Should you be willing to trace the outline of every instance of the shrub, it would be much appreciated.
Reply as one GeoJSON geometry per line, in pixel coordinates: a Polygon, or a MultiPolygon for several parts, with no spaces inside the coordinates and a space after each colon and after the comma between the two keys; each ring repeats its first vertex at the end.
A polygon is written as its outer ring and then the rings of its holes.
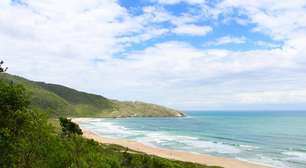
{"type": "Polygon", "coordinates": [[[82,131],[79,126],[75,123],[70,120],[72,119],[68,119],[66,118],[60,117],[59,119],[61,127],[62,127],[62,131],[63,135],[67,136],[76,135],[74,134],[78,135],[82,135],[83,134],[82,131]]]}

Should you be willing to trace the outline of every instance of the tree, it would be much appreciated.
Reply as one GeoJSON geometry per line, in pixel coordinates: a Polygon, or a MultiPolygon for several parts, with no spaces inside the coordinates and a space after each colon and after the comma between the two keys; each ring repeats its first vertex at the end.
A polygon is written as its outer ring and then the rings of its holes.
{"type": "Polygon", "coordinates": [[[66,118],[60,117],[59,120],[60,120],[60,124],[62,128],[62,132],[64,136],[78,135],[82,135],[83,134],[82,131],[79,126],[75,123],[70,120],[72,119],[68,119],[66,118]]]}
{"type": "Polygon", "coordinates": [[[0,73],[6,72],[8,68],[6,68],[8,67],[4,68],[2,66],[4,63],[5,62],[1,60],[0,63],[0,73]]]}
{"type": "Polygon", "coordinates": [[[21,127],[25,119],[24,119],[29,112],[28,109],[30,102],[28,95],[25,91],[24,87],[20,85],[17,85],[13,83],[8,83],[0,80],[0,129],[5,128],[10,128],[10,131],[17,133],[19,125],[21,127]]]}
{"type": "Polygon", "coordinates": [[[47,122],[47,116],[44,112],[30,109],[30,97],[28,93],[22,85],[15,84],[14,82],[5,81],[0,79],[0,168],[21,167],[51,167],[46,165],[51,162],[59,164],[57,159],[61,156],[60,153],[62,151],[56,152],[60,144],[57,137],[56,138],[52,133],[53,128],[47,122]]]}
{"type": "Polygon", "coordinates": [[[20,85],[16,85],[12,82],[10,83],[0,80],[0,150],[1,148],[0,157],[0,165],[3,164],[9,167],[20,160],[21,157],[14,152],[18,149],[19,145],[22,146],[20,142],[20,137],[24,135],[26,126],[28,122],[27,118],[31,116],[31,112],[27,109],[30,103],[30,102],[24,88],[20,85]]]}

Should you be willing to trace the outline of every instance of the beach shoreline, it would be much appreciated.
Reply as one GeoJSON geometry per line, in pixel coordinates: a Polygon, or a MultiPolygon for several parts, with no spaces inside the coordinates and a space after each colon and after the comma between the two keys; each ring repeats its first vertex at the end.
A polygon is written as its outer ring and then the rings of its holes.
{"type": "MultiPolygon", "coordinates": [[[[94,140],[100,143],[107,144],[114,144],[129,148],[129,149],[140,152],[145,153],[149,155],[153,155],[168,159],[181,161],[190,162],[201,164],[212,166],[220,166],[226,168],[269,168],[269,166],[262,165],[234,159],[212,156],[204,154],[197,154],[189,152],[166,149],[162,148],[154,147],[138,142],[125,139],[109,138],[99,135],[90,130],[86,129],[82,129],[83,133],[83,137],[94,140]]],[[[72,121],[79,124],[82,120],[86,120],[86,118],[73,118],[72,121]]]]}

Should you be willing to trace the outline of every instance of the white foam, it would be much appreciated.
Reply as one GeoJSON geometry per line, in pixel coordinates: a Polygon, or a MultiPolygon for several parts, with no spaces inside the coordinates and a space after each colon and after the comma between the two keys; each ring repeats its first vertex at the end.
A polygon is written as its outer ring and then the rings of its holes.
{"type": "Polygon", "coordinates": [[[306,162],[306,153],[297,151],[289,151],[287,152],[282,152],[282,154],[290,156],[288,159],[291,160],[295,160],[302,161],[306,162]]]}
{"type": "Polygon", "coordinates": [[[228,145],[227,145],[220,143],[213,142],[200,140],[185,140],[182,142],[184,142],[188,145],[192,146],[195,149],[203,150],[205,152],[214,152],[224,154],[235,153],[239,153],[242,151],[236,147],[228,145]]]}
{"type": "Polygon", "coordinates": [[[102,135],[117,138],[126,138],[134,140],[153,146],[159,146],[164,147],[162,146],[172,147],[179,150],[184,150],[203,153],[210,153],[231,154],[240,153],[241,151],[238,147],[220,143],[202,140],[196,137],[172,134],[168,132],[156,131],[141,131],[127,128],[123,126],[115,124],[115,123],[103,120],[104,121],[96,120],[91,120],[88,122],[83,122],[80,126],[85,128],[90,129],[95,132],[102,135]]]}
{"type": "Polygon", "coordinates": [[[168,133],[160,132],[152,132],[145,134],[145,136],[144,137],[140,137],[136,139],[138,141],[148,143],[158,144],[162,146],[165,145],[176,145],[178,149],[182,149],[186,150],[195,151],[195,150],[203,153],[212,152],[225,154],[228,153],[240,153],[240,151],[238,148],[220,143],[216,143],[208,141],[201,140],[195,137],[187,136],[172,135],[168,133]]]}
{"type": "Polygon", "coordinates": [[[85,122],[80,124],[81,127],[89,129],[99,134],[105,135],[113,137],[124,137],[133,136],[139,134],[139,131],[129,129],[123,126],[117,125],[113,123],[104,121],[103,122],[95,121],[93,122],[89,122],[85,123],[85,122]]]}
{"type": "Polygon", "coordinates": [[[257,164],[258,164],[271,167],[278,168],[289,168],[291,167],[287,165],[280,161],[276,160],[273,159],[265,156],[260,156],[257,158],[247,158],[249,159],[244,158],[236,157],[236,159],[252,163],[257,164]]]}
{"type": "Polygon", "coordinates": [[[193,137],[184,136],[180,136],[172,135],[168,133],[162,132],[151,132],[147,131],[147,133],[146,131],[142,137],[138,137],[136,140],[143,142],[152,143],[160,144],[162,145],[164,143],[177,143],[181,141],[179,140],[188,139],[197,139],[193,137]]]}
{"type": "Polygon", "coordinates": [[[249,150],[258,149],[259,147],[248,145],[242,145],[244,144],[238,146],[247,150],[249,150]]]}
{"type": "Polygon", "coordinates": [[[105,120],[102,118],[74,118],[73,120],[80,122],[78,123],[82,123],[97,122],[101,122],[105,120]]]}

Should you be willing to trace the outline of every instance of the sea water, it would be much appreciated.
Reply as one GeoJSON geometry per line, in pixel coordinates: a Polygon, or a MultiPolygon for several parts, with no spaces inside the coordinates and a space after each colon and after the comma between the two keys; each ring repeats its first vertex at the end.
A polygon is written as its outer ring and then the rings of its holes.
{"type": "Polygon", "coordinates": [[[237,159],[268,165],[279,168],[306,168],[306,112],[295,112],[291,111],[285,112],[241,112],[214,112],[198,111],[196,112],[186,112],[187,116],[179,118],[136,118],[114,119],[91,119],[80,123],[81,128],[87,128],[98,134],[108,137],[115,138],[124,138],[144,143],[148,145],[170,149],[207,154],[237,159]]]}

